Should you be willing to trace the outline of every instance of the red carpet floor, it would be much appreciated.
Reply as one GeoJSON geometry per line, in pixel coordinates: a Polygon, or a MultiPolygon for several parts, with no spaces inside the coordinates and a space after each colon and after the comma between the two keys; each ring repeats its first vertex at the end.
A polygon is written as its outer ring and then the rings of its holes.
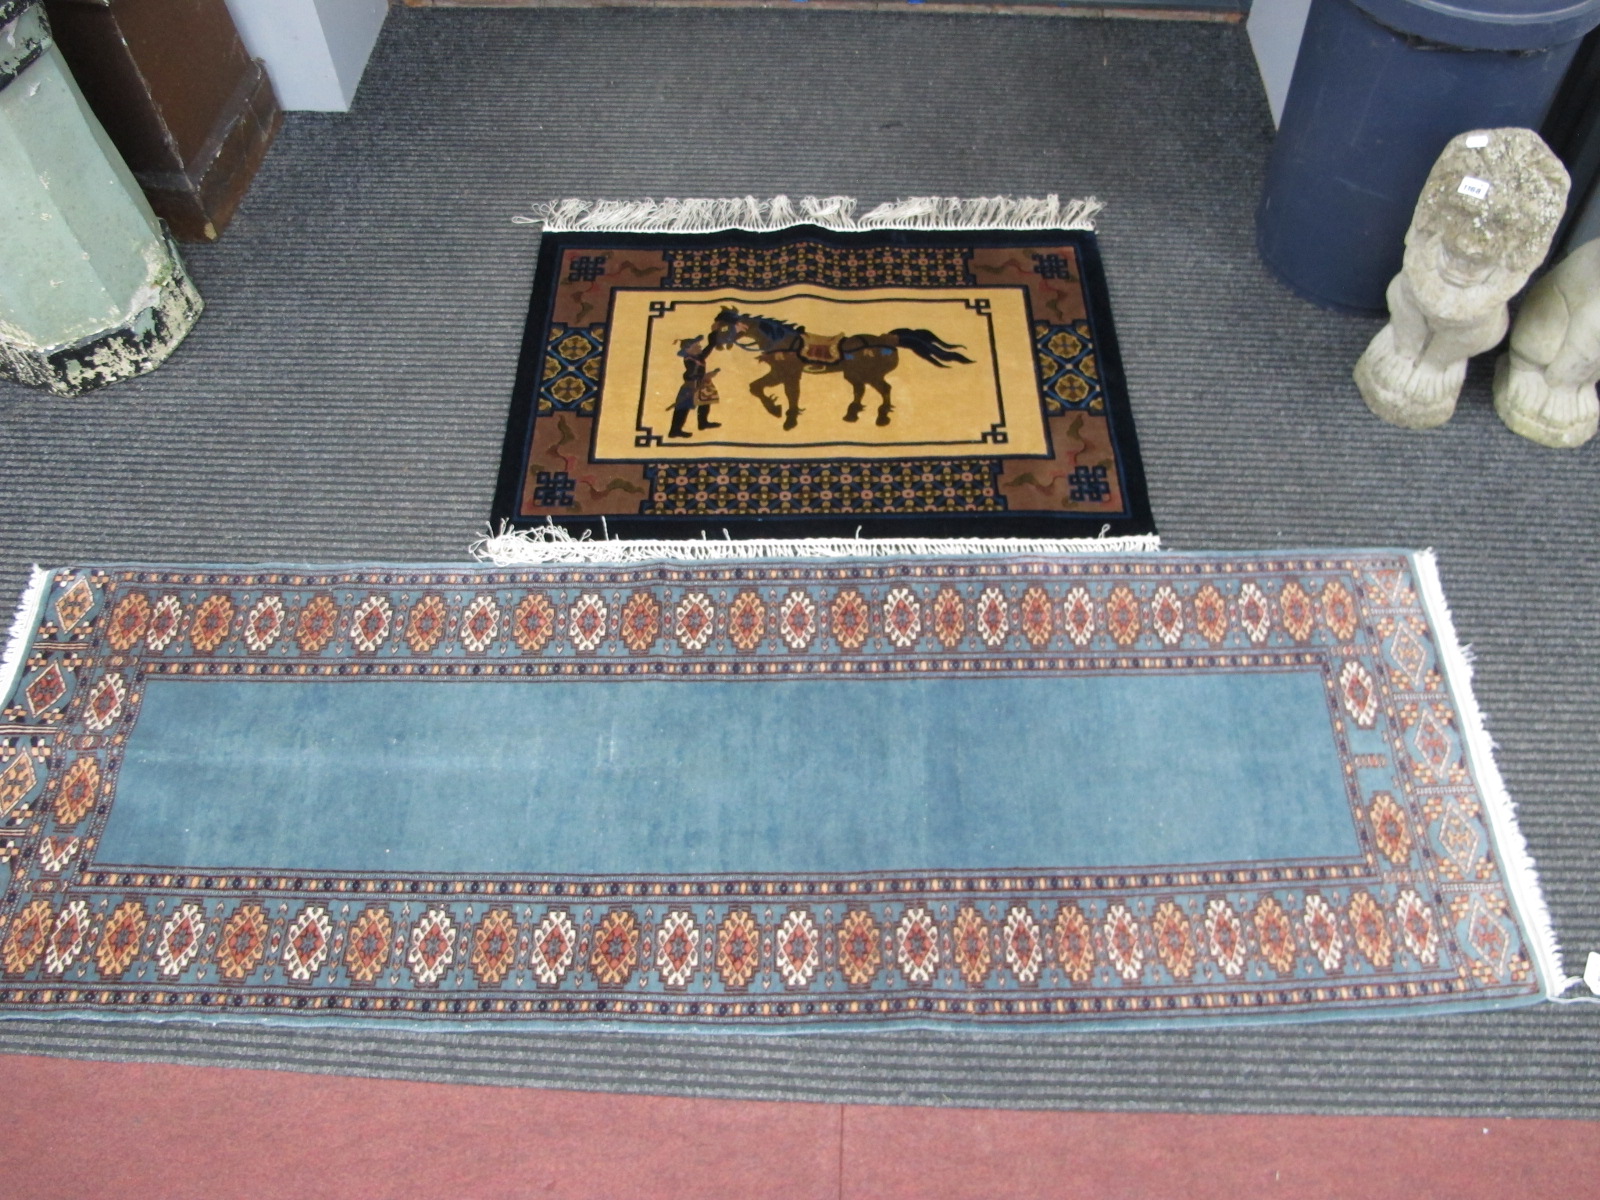
{"type": "Polygon", "coordinates": [[[1361,1197],[1365,1200],[1466,1200],[1591,1193],[1600,1173],[1600,1125],[1588,1121],[1051,1113],[720,1101],[460,1086],[224,1069],[0,1056],[0,1194],[19,1200],[116,1197],[699,1197],[1133,1198],[1361,1197]]]}

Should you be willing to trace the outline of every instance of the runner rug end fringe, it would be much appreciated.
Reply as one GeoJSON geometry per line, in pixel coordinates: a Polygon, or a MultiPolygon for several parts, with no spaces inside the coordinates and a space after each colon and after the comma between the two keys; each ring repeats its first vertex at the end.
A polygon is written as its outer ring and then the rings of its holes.
{"type": "Polygon", "coordinates": [[[0,1011],[10,1015],[317,1023],[749,1030],[1180,1025],[1482,1010],[1532,1003],[1566,988],[1555,939],[1478,711],[1430,555],[1378,550],[1218,555],[1159,554],[622,563],[500,569],[457,565],[67,567],[37,574],[19,612],[0,680],[0,1011]]]}

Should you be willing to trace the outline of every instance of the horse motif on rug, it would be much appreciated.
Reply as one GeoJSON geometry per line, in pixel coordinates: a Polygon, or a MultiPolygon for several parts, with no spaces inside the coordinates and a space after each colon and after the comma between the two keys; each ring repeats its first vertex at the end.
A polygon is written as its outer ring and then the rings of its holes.
{"type": "Polygon", "coordinates": [[[841,373],[854,392],[843,419],[849,423],[859,420],[868,386],[880,396],[875,423],[880,427],[889,425],[892,411],[890,375],[899,364],[902,348],[941,368],[975,361],[960,353],[962,346],[949,343],[928,329],[897,328],[881,334],[817,335],[792,322],[724,307],[712,322],[709,340],[711,349],[739,348],[754,353],[770,370],[748,386],[750,391],[774,417],[783,416],[785,431],[794,429],[803,410],[799,404],[801,379],[804,374],[841,373]],[[786,406],[773,392],[781,388],[786,406]]]}

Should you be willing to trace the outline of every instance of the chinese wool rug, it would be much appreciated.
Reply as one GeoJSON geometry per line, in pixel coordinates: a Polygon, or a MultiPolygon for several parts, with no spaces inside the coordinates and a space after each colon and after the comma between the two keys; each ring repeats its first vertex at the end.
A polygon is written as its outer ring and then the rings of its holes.
{"type": "Polygon", "coordinates": [[[460,567],[69,567],[38,575],[16,623],[0,721],[0,806],[6,877],[0,928],[0,1012],[325,1022],[540,1023],[744,1030],[1300,1019],[1493,1008],[1536,1002],[1561,972],[1537,885],[1492,760],[1430,558],[1391,550],[1226,556],[1148,555],[643,565],[503,570],[460,567]]]}
{"type": "Polygon", "coordinates": [[[917,201],[855,219],[848,201],[805,202],[806,217],[781,198],[722,214],[756,228],[718,228],[718,202],[697,200],[701,213],[641,216],[630,205],[564,222],[547,213],[493,513],[496,524],[545,525],[628,538],[1021,537],[1060,539],[1154,533],[1097,247],[1086,217],[1097,205],[1046,201],[949,202],[908,229],[917,201]]]}

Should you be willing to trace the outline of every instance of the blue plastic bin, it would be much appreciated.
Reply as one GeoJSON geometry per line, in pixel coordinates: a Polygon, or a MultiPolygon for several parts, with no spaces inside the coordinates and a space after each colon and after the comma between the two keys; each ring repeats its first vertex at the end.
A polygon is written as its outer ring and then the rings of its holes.
{"type": "Polygon", "coordinates": [[[1404,235],[1430,167],[1451,137],[1474,128],[1539,127],[1582,37],[1600,22],[1599,0],[1313,0],[1257,213],[1257,246],[1264,262],[1292,291],[1324,307],[1362,314],[1385,313],[1384,289],[1401,265],[1404,235]]]}

